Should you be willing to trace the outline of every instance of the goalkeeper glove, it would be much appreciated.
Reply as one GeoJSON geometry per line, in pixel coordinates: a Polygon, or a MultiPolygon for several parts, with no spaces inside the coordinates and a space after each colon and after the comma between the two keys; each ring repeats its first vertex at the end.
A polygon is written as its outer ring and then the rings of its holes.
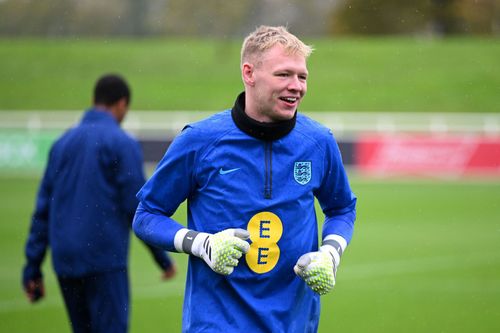
{"type": "Polygon", "coordinates": [[[238,264],[240,258],[249,251],[249,243],[245,241],[250,236],[247,230],[241,229],[227,229],[215,234],[210,234],[202,232],[198,232],[186,229],[181,229],[175,236],[175,246],[178,251],[192,254],[203,259],[208,266],[215,272],[224,275],[230,275],[238,264]]]}
{"type": "Polygon", "coordinates": [[[324,242],[319,251],[307,253],[301,256],[294,267],[295,273],[306,282],[307,285],[314,291],[320,295],[324,295],[331,291],[335,285],[336,275],[337,269],[340,262],[340,257],[342,253],[342,248],[338,242],[327,237],[324,242]]]}

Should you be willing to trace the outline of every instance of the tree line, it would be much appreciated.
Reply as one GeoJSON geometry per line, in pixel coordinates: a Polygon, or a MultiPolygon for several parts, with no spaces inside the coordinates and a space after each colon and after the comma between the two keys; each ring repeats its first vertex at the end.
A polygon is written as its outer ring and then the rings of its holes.
{"type": "Polygon", "coordinates": [[[415,0],[411,1],[389,0],[250,0],[229,1],[223,0],[77,0],[0,0],[0,35],[10,36],[188,36],[225,38],[240,37],[261,24],[286,25],[296,34],[312,36],[414,34],[451,35],[466,34],[499,35],[500,31],[500,0],[415,0]]]}

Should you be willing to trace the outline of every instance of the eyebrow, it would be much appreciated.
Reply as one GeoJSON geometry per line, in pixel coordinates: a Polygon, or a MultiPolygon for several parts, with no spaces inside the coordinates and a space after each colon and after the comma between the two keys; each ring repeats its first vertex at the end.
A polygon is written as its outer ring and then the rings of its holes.
{"type": "Polygon", "coordinates": [[[310,73],[306,70],[307,71],[296,71],[291,69],[285,68],[281,68],[283,69],[277,69],[272,72],[275,73],[283,72],[292,73],[297,73],[299,75],[307,75],[310,73]]]}

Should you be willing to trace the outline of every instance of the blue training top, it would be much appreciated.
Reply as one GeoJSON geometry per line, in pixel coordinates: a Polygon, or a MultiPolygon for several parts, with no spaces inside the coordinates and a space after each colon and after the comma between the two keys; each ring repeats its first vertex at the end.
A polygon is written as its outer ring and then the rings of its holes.
{"type": "Polygon", "coordinates": [[[337,144],[330,130],[305,116],[298,114],[295,127],[287,135],[272,141],[261,140],[245,133],[237,127],[229,110],[186,127],[171,145],[151,178],[138,193],[140,202],[134,222],[134,232],[145,241],[174,252],[174,236],[182,226],[170,218],[183,200],[188,199],[188,228],[201,232],[214,233],[230,228],[249,229],[251,248],[230,276],[220,275],[212,271],[202,259],[190,255],[183,311],[183,332],[317,332],[320,310],[319,297],[294,273],[293,268],[299,257],[305,253],[318,250],[318,227],[313,198],[318,199],[326,218],[322,235],[339,234],[349,242],[352,236],[355,213],[356,198],[350,189],[337,144]]]}

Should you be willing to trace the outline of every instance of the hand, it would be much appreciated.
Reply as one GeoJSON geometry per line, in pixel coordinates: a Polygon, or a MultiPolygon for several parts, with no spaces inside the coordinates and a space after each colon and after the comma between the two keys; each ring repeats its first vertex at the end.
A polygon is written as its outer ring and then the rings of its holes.
{"type": "Polygon", "coordinates": [[[177,272],[177,268],[174,262],[169,267],[164,270],[162,276],[162,280],[169,280],[173,278],[176,274],[177,272]]]}
{"type": "Polygon", "coordinates": [[[250,236],[247,230],[241,229],[227,229],[216,234],[200,233],[198,234],[193,242],[192,250],[192,254],[203,259],[214,272],[224,275],[230,275],[238,264],[240,258],[249,251],[249,243],[245,241],[250,236]]]}
{"type": "Polygon", "coordinates": [[[314,291],[320,295],[324,295],[331,291],[335,284],[337,266],[335,263],[334,257],[330,251],[332,251],[332,247],[324,247],[322,246],[319,251],[307,253],[301,256],[294,267],[295,273],[306,282],[307,285],[314,291]]]}
{"type": "Polygon", "coordinates": [[[29,280],[25,283],[24,288],[25,293],[31,303],[34,303],[38,301],[43,298],[45,294],[43,281],[42,278],[36,278],[38,279],[29,280]]]}

